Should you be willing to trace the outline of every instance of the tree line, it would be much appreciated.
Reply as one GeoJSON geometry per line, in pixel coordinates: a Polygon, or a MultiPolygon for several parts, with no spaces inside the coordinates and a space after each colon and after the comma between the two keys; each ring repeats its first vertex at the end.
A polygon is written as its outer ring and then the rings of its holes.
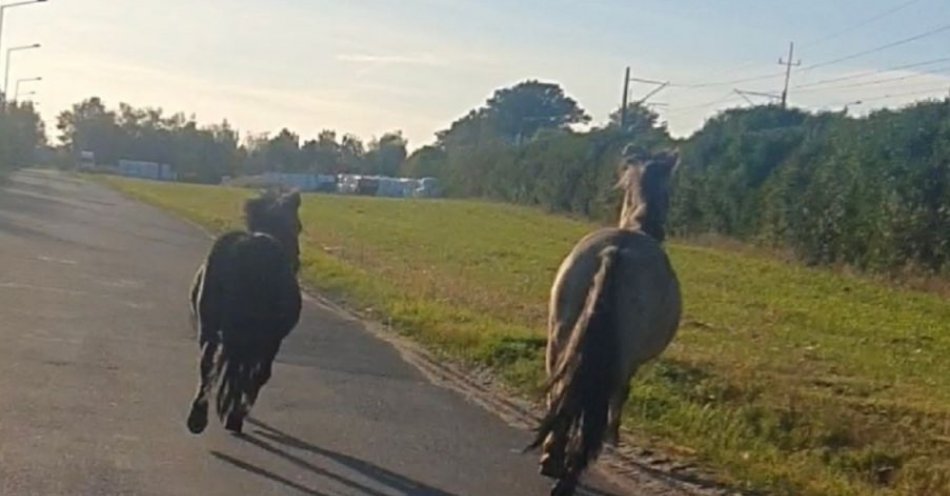
{"type": "Polygon", "coordinates": [[[899,110],[880,110],[858,119],[839,113],[810,113],[771,106],[727,111],[708,121],[702,129],[683,143],[683,167],[677,179],[672,222],[679,234],[714,232],[771,245],[791,247],[806,262],[820,264],[848,264],[865,270],[886,271],[910,266],[936,273],[950,273],[950,99],[918,103],[899,110]]]}
{"type": "Polygon", "coordinates": [[[241,136],[227,121],[207,126],[199,126],[194,117],[179,113],[168,115],[160,108],[138,108],[121,102],[117,109],[109,109],[99,97],[93,97],[76,104],[57,115],[57,127],[65,160],[75,160],[82,151],[94,152],[96,163],[103,165],[114,165],[121,159],[148,161],[172,164],[181,181],[216,184],[224,178],[268,172],[308,172],[332,174],[344,172],[371,174],[396,175],[404,164],[407,154],[407,143],[399,131],[385,134],[364,144],[358,137],[347,134],[340,136],[333,130],[324,130],[314,139],[302,141],[299,135],[288,129],[283,129],[272,136],[266,134],[241,136]]]}
{"type": "Polygon", "coordinates": [[[502,91],[437,135],[436,145],[418,150],[407,162],[444,180],[448,191],[458,196],[481,196],[599,219],[616,217],[616,193],[611,187],[616,178],[619,150],[629,142],[644,148],[678,147],[683,159],[675,178],[670,220],[672,232],[682,237],[713,233],[791,250],[810,264],[847,264],[870,272],[910,268],[945,274],[950,273],[950,99],[919,102],[898,110],[878,110],[858,119],[843,112],[811,112],[772,105],[727,110],[710,119],[687,139],[673,139],[653,111],[634,103],[628,107],[623,121],[616,111],[605,126],[579,131],[570,127],[590,120],[584,111],[554,85],[529,81],[502,91]],[[552,116],[529,121],[526,115],[552,116]]]}
{"type": "MultiPolygon", "coordinates": [[[[81,149],[93,151],[100,163],[111,164],[122,158],[172,163],[183,181],[217,183],[224,177],[273,171],[331,173],[346,172],[440,178],[447,194],[458,197],[479,197],[540,207],[550,211],[603,220],[616,216],[616,171],[620,149],[630,143],[646,148],[678,147],[683,160],[675,177],[670,230],[681,237],[712,233],[793,250],[805,262],[817,264],[848,264],[865,270],[886,271],[911,266],[937,273],[950,273],[950,100],[920,102],[898,110],[879,110],[858,119],[841,112],[810,112],[771,105],[727,110],[714,116],[687,139],[673,139],[654,111],[637,104],[629,105],[622,120],[618,109],[605,124],[591,127],[588,113],[557,84],[529,80],[495,92],[483,103],[435,134],[435,142],[407,154],[406,141],[398,130],[365,143],[355,136],[327,130],[306,141],[288,128],[274,134],[241,136],[226,122],[200,127],[193,117],[123,104],[111,111],[97,98],[88,99],[59,114],[57,123],[64,156],[75,157],[81,149]]],[[[23,150],[42,140],[42,126],[32,109],[13,107],[3,114],[0,124],[0,164],[24,163],[23,150]]]]}

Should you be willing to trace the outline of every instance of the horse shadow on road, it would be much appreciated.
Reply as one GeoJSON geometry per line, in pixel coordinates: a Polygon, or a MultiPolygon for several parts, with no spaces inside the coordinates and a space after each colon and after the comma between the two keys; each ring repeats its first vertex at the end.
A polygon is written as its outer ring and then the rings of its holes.
{"type": "MultiPolygon", "coordinates": [[[[365,496],[389,496],[394,493],[417,496],[459,496],[457,495],[409,478],[364,460],[323,448],[295,437],[256,419],[248,418],[247,422],[256,428],[252,435],[242,435],[241,439],[302,469],[365,496]],[[286,448],[308,452],[328,460],[358,474],[360,479],[372,482],[373,487],[362,482],[319,466],[286,450],[286,448]]],[[[218,451],[211,451],[212,456],[235,467],[280,484],[303,494],[314,496],[330,496],[329,494],[304,485],[218,451]]],[[[617,496],[585,487],[578,490],[578,496],[617,496]]]]}

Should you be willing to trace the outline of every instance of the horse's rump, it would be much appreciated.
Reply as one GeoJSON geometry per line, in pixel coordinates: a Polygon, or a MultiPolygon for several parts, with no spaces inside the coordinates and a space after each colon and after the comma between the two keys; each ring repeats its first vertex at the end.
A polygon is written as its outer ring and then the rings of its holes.
{"type": "Polygon", "coordinates": [[[299,287],[290,260],[277,241],[267,235],[242,233],[241,237],[230,244],[220,258],[209,257],[206,279],[213,279],[221,301],[221,330],[223,343],[265,343],[275,339],[279,341],[295,326],[299,317],[301,302],[299,287]]]}
{"type": "Polygon", "coordinates": [[[590,285],[583,311],[577,320],[554,368],[548,384],[549,398],[548,410],[537,431],[537,435],[530,448],[538,448],[548,435],[566,436],[565,444],[567,450],[563,470],[578,475],[600,452],[606,432],[610,398],[619,385],[619,357],[615,302],[620,246],[607,246],[599,255],[600,266],[590,285]]]}
{"type": "Polygon", "coordinates": [[[543,445],[540,473],[558,480],[551,496],[573,495],[581,474],[599,454],[608,435],[611,441],[618,441],[621,413],[629,395],[629,380],[640,365],[660,354],[674,336],[680,315],[679,289],[675,275],[661,244],[665,236],[664,226],[668,212],[670,178],[679,161],[676,151],[652,153],[627,146],[622,153],[622,177],[616,186],[625,192],[617,228],[597,230],[580,240],[559,267],[551,292],[547,351],[545,363],[549,379],[547,411],[537,430],[537,435],[529,449],[543,445]]]}
{"type": "Polygon", "coordinates": [[[215,244],[205,266],[204,278],[199,295],[200,307],[216,312],[220,323],[219,336],[220,349],[214,362],[220,382],[217,397],[217,411],[221,418],[238,411],[246,411],[252,406],[261,387],[269,379],[272,364],[281,342],[296,324],[299,318],[301,303],[299,287],[289,258],[276,240],[265,234],[233,233],[225,236],[215,244]]]}

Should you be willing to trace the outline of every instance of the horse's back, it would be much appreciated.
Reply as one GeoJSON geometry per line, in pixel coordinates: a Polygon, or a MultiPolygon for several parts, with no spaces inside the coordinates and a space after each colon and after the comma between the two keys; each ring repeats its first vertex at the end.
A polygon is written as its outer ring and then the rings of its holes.
{"type": "Polygon", "coordinates": [[[678,280],[666,254],[659,242],[642,232],[615,228],[603,228],[582,238],[561,264],[552,290],[550,305],[551,332],[562,334],[554,338],[563,342],[565,334],[570,332],[582,311],[592,283],[601,263],[601,253],[610,246],[618,249],[616,270],[620,271],[616,293],[613,297],[614,308],[620,313],[618,320],[624,326],[620,345],[624,355],[635,357],[639,363],[648,360],[659,354],[669,343],[677,329],[681,312],[681,306],[678,280]]]}

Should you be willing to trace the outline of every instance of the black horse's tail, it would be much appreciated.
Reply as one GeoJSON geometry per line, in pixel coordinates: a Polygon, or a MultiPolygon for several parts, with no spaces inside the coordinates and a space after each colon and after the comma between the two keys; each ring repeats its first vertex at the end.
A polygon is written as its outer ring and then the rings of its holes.
{"type": "Polygon", "coordinates": [[[565,349],[560,352],[560,359],[547,386],[550,399],[547,412],[537,429],[537,435],[528,449],[534,449],[540,446],[548,435],[568,436],[557,443],[567,447],[563,459],[564,466],[557,470],[573,483],[601,451],[607,429],[609,404],[611,396],[619,385],[619,356],[614,303],[618,276],[619,248],[611,245],[600,253],[601,264],[589,290],[584,308],[575,325],[565,349]]]}
{"type": "Polygon", "coordinates": [[[271,363],[274,357],[263,348],[246,343],[231,343],[223,345],[217,364],[220,371],[220,381],[216,401],[216,411],[222,422],[235,415],[241,418],[247,414],[253,405],[262,386],[266,383],[270,376],[271,363]]]}

